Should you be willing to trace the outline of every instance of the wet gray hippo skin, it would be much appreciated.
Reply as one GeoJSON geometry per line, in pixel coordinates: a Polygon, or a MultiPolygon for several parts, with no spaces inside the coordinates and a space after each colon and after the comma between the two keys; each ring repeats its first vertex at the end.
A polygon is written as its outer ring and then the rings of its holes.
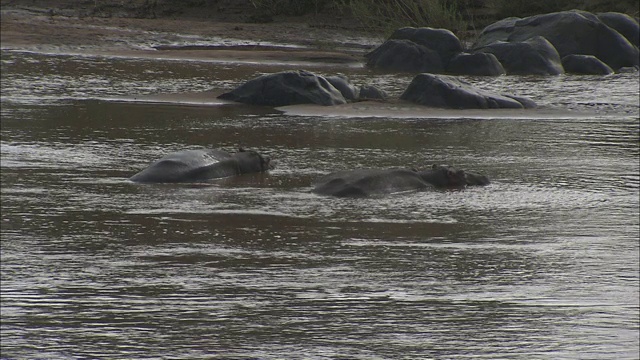
{"type": "Polygon", "coordinates": [[[316,183],[313,192],[317,194],[341,197],[365,197],[373,195],[380,195],[398,192],[434,188],[450,188],[463,187],[469,185],[486,185],[490,182],[485,176],[474,174],[467,175],[464,171],[447,166],[434,165],[431,169],[420,171],[414,169],[402,168],[380,169],[361,169],[341,171],[329,174],[319,179],[316,183]]]}
{"type": "Polygon", "coordinates": [[[269,157],[263,156],[254,151],[241,149],[236,153],[232,154],[221,150],[201,149],[203,150],[185,150],[169,154],[153,163],[148,167],[134,175],[129,180],[142,183],[164,183],[197,182],[249,173],[262,172],[272,168],[269,157]]]}

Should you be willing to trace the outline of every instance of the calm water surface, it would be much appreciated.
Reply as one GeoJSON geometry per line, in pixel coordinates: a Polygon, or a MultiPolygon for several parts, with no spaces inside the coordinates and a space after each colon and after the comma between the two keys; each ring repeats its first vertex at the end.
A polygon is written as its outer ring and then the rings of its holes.
{"type": "MultiPolygon", "coordinates": [[[[259,74],[280,71],[294,66],[102,57],[3,50],[2,55],[1,195],[2,359],[238,358],[273,359],[451,359],[638,359],[639,355],[639,127],[638,72],[605,77],[587,76],[468,78],[476,87],[533,98],[545,109],[559,109],[557,117],[541,116],[538,109],[521,119],[501,116],[430,118],[426,108],[421,116],[403,118],[287,115],[275,109],[237,105],[139,101],[136,96],[229,89],[259,74]],[[444,162],[488,175],[494,182],[486,188],[397,194],[382,198],[350,200],[311,195],[311,181],[326,172],[353,167],[420,166],[444,162]],[[216,181],[210,184],[140,185],[126,179],[167,152],[204,146],[232,150],[241,145],[271,155],[278,167],[269,173],[216,181]],[[566,109],[583,115],[567,116],[566,109]]],[[[376,84],[396,96],[408,85],[411,75],[381,75],[360,67],[322,66],[304,68],[327,75],[343,72],[358,84],[376,84]]]]}

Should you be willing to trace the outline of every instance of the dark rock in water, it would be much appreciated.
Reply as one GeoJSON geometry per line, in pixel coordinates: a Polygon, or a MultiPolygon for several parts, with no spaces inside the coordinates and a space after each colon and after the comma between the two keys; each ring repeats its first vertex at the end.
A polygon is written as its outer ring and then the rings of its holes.
{"type": "Polygon", "coordinates": [[[287,71],[265,75],[259,77],[248,81],[230,92],[221,94],[218,98],[256,105],[275,106],[273,107],[300,104],[338,105],[347,103],[344,96],[325,78],[304,70],[298,71],[287,71]]]}
{"type": "Polygon", "coordinates": [[[532,100],[528,98],[511,95],[505,94],[503,95],[507,97],[517,101],[520,102],[525,109],[536,108],[537,108],[537,104],[532,100]]]}
{"type": "Polygon", "coordinates": [[[463,50],[462,44],[455,34],[449,30],[445,29],[437,29],[426,27],[417,28],[411,27],[407,27],[396,30],[388,39],[396,39],[400,40],[405,39],[426,47],[431,50],[435,51],[441,59],[441,63],[446,67],[451,58],[463,50]]]}
{"type": "Polygon", "coordinates": [[[498,41],[477,49],[474,51],[490,53],[494,54],[502,65],[508,74],[533,75],[556,75],[564,73],[560,57],[558,53],[551,43],[541,36],[536,36],[525,41],[519,42],[510,42],[498,41]]]}
{"type": "MultiPolygon", "coordinates": [[[[614,70],[624,67],[639,65],[639,48],[632,43],[638,34],[637,29],[633,34],[633,28],[637,28],[637,23],[632,19],[621,20],[620,16],[603,15],[599,17],[586,11],[572,10],[538,15],[520,19],[513,18],[502,20],[485,28],[481,33],[474,45],[474,49],[486,47],[498,41],[515,42],[522,42],[537,36],[543,37],[549,41],[557,51],[561,58],[573,54],[593,55],[605,63],[614,70]],[[614,29],[615,27],[624,32],[625,36],[614,29]],[[629,34],[625,34],[629,28],[629,34]],[[610,28],[607,23],[612,24],[610,28]]],[[[509,74],[509,68],[498,55],[498,58],[509,74]]]]}
{"type": "Polygon", "coordinates": [[[346,100],[352,101],[357,100],[358,96],[357,90],[347,77],[339,75],[332,76],[326,77],[327,81],[337,89],[338,89],[346,100]]]}
{"type": "Polygon", "coordinates": [[[497,76],[502,75],[506,73],[502,65],[494,54],[479,52],[474,54],[464,53],[460,53],[452,58],[447,68],[447,72],[452,74],[459,75],[497,76]]]}
{"type": "Polygon", "coordinates": [[[400,40],[392,39],[386,41],[380,46],[364,56],[367,60],[366,65],[370,67],[386,71],[409,72],[426,72],[441,73],[444,69],[443,63],[441,58],[437,52],[426,47],[409,40],[404,39],[400,40]]]}
{"type": "Polygon", "coordinates": [[[388,98],[388,94],[383,90],[371,85],[364,85],[360,87],[359,94],[359,100],[385,100],[388,98]]]}
{"type": "Polygon", "coordinates": [[[567,73],[582,74],[607,75],[615,72],[612,69],[593,55],[586,55],[570,54],[561,59],[564,68],[567,73]]]}
{"type": "Polygon", "coordinates": [[[475,88],[470,84],[451,76],[427,74],[418,74],[412,81],[400,98],[414,103],[433,107],[457,109],[486,109],[509,108],[523,108],[526,106],[522,102],[515,98],[486,92],[475,88]]]}
{"type": "Polygon", "coordinates": [[[640,25],[636,19],[626,14],[614,12],[609,12],[605,13],[598,13],[597,16],[602,22],[622,35],[632,44],[638,48],[640,45],[640,25]]]}
{"type": "Polygon", "coordinates": [[[523,19],[516,17],[510,17],[508,18],[502,19],[484,28],[474,43],[471,49],[477,49],[496,42],[501,41],[508,41],[509,35],[513,32],[516,22],[523,19]]]}

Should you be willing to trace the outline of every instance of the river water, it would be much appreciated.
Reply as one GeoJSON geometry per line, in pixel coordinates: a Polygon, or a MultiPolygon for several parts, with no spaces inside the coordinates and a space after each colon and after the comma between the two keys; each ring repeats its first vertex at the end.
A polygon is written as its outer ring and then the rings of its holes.
{"type": "Polygon", "coordinates": [[[533,98],[541,108],[513,114],[499,111],[474,112],[395,109],[394,116],[378,111],[324,114],[322,107],[303,111],[226,104],[205,96],[163,98],[159,95],[227,90],[260,74],[301,67],[323,75],[346,74],[355,84],[375,84],[397,97],[407,85],[412,75],[375,73],[359,65],[248,63],[95,55],[78,52],[2,50],[1,176],[2,184],[1,271],[2,359],[249,359],[468,359],[637,359],[639,355],[639,196],[640,178],[638,73],[592,76],[465,78],[479,88],[533,98]],[[428,191],[357,200],[322,197],[310,193],[312,180],[330,171],[359,167],[422,166],[442,162],[490,176],[491,186],[455,191],[428,191]],[[153,185],[132,184],[126,178],[171,151],[209,146],[232,151],[240,145],[270,155],[278,166],[267,174],[250,175],[203,184],[153,185]]]}

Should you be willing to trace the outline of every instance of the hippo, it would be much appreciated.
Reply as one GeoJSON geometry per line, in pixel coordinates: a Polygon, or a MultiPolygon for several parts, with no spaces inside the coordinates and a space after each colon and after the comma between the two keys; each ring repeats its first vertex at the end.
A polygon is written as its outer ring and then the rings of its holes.
{"type": "Polygon", "coordinates": [[[326,195],[340,197],[363,197],[388,194],[406,191],[413,191],[431,188],[462,188],[468,185],[472,186],[489,185],[489,180],[486,176],[470,173],[449,166],[439,165],[434,165],[429,169],[421,171],[411,168],[365,169],[345,170],[331,173],[321,178],[315,183],[312,192],[321,195],[326,195]]]}
{"type": "Polygon", "coordinates": [[[215,179],[250,173],[264,172],[272,168],[270,158],[262,155],[255,151],[240,148],[237,153],[231,154],[222,150],[208,149],[186,150],[171,153],[156,161],[146,168],[131,177],[130,181],[142,183],[169,183],[192,182],[202,182],[215,179]]]}

